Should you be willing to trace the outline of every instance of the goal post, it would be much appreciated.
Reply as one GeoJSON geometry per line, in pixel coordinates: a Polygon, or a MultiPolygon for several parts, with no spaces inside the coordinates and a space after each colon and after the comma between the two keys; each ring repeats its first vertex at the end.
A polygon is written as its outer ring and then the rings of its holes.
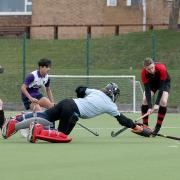
{"type": "Polygon", "coordinates": [[[120,96],[117,102],[116,102],[120,111],[127,112],[135,112],[139,111],[139,107],[137,107],[136,89],[137,85],[136,78],[135,76],[127,75],[88,75],[90,76],[82,75],[49,75],[49,76],[51,80],[51,87],[55,101],[57,102],[66,98],[76,98],[75,90],[78,86],[82,85],[90,88],[101,89],[105,87],[108,83],[113,82],[117,84],[119,86],[120,90],[120,96]]]}

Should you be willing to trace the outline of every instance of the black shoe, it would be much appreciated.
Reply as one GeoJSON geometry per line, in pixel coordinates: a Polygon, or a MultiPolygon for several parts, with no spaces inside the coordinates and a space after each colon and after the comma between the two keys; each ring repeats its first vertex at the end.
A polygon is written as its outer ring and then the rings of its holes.
{"type": "Polygon", "coordinates": [[[156,126],[153,132],[152,133],[152,137],[155,137],[158,133],[159,132],[161,127],[156,126]]]}

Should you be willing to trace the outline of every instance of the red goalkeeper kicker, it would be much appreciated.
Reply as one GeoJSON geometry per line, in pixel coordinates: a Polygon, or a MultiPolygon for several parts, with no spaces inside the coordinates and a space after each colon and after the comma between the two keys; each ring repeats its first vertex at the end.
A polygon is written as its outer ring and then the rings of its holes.
{"type": "Polygon", "coordinates": [[[41,135],[37,135],[36,138],[38,139],[47,141],[53,143],[68,143],[72,141],[72,138],[63,138],[57,137],[59,138],[52,137],[54,138],[47,136],[41,135]]]}

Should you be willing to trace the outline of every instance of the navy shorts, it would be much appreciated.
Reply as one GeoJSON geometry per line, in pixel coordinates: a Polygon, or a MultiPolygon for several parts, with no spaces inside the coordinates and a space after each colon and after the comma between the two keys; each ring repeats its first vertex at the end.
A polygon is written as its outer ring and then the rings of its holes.
{"type": "MultiPolygon", "coordinates": [[[[30,105],[32,102],[26,97],[22,97],[22,101],[26,110],[29,110],[30,109],[30,105]]],[[[38,94],[40,95],[34,96],[32,97],[35,98],[39,100],[44,96],[42,94],[38,94]]]]}

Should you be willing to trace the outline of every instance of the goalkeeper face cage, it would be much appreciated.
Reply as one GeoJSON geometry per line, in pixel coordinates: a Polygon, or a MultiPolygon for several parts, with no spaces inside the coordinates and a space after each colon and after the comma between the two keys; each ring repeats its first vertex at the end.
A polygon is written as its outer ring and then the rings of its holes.
{"type": "Polygon", "coordinates": [[[118,98],[120,94],[120,89],[119,89],[117,84],[115,83],[109,83],[105,88],[106,91],[108,96],[112,99],[113,102],[115,102],[118,98]]]}

